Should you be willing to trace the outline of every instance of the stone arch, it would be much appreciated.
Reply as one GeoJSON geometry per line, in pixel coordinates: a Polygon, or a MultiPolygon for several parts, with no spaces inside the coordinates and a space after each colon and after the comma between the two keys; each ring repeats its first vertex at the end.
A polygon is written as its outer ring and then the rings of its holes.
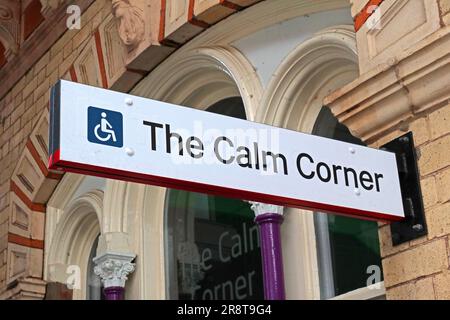
{"type": "Polygon", "coordinates": [[[103,208],[103,192],[96,190],[84,194],[70,202],[65,209],[59,209],[59,217],[50,243],[48,247],[46,266],[47,271],[46,280],[53,282],[66,283],[71,274],[75,276],[80,275],[79,282],[73,289],[73,299],[81,299],[86,297],[86,286],[82,285],[87,280],[87,269],[89,254],[98,235],[102,233],[100,221],[102,220],[103,208]]]}
{"type": "Polygon", "coordinates": [[[252,65],[238,50],[230,46],[221,46],[217,47],[202,47],[185,52],[179,59],[172,59],[171,63],[167,63],[162,67],[156,69],[132,91],[136,94],[153,98],[203,109],[221,99],[233,96],[242,96],[248,118],[253,120],[262,92],[262,87],[259,79],[252,65]]]}
{"type": "Polygon", "coordinates": [[[355,34],[352,26],[338,26],[320,31],[300,45],[285,59],[274,74],[269,84],[261,104],[263,108],[258,114],[257,120],[274,125],[281,126],[296,130],[311,131],[315,119],[323,104],[324,91],[328,93],[340,87],[338,83],[344,83],[354,79],[358,72],[357,56],[355,34]]]}
{"type": "MultiPolygon", "coordinates": [[[[323,99],[329,92],[341,87],[358,76],[358,69],[355,34],[352,26],[338,26],[322,30],[295,48],[284,60],[275,72],[266,90],[261,102],[261,106],[256,117],[256,121],[304,132],[311,132],[318,114],[323,105],[323,99]]],[[[295,248],[300,258],[285,256],[285,260],[289,259],[289,263],[285,263],[285,275],[286,291],[288,295],[309,299],[319,299],[320,295],[313,215],[307,211],[289,208],[285,212],[286,220],[282,227],[283,235],[283,248],[295,248]]]]}

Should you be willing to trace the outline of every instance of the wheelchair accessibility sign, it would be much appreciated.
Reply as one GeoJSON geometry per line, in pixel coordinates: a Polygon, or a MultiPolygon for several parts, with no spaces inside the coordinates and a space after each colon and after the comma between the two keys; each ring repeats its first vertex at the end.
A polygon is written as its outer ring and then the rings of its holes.
{"type": "Polygon", "coordinates": [[[403,203],[396,157],[394,153],[339,141],[208,112],[68,81],[60,80],[52,89],[50,105],[49,146],[49,169],[66,171],[158,186],[219,195],[229,197],[381,221],[398,221],[404,219],[403,203]]]}
{"type": "Polygon", "coordinates": [[[123,144],[123,118],[122,113],[90,106],[88,109],[88,140],[89,142],[122,148],[123,144]]]}

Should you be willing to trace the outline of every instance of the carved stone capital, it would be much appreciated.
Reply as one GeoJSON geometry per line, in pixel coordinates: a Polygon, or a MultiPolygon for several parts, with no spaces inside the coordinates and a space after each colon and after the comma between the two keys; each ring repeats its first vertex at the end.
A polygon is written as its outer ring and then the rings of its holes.
{"type": "Polygon", "coordinates": [[[132,254],[116,253],[106,253],[94,258],[94,262],[96,265],[94,269],[94,273],[100,277],[103,284],[105,288],[114,287],[125,287],[125,283],[128,278],[128,275],[132,273],[135,269],[135,264],[131,262],[136,256],[132,254]]]}
{"type": "Polygon", "coordinates": [[[136,5],[130,0],[112,0],[112,10],[113,14],[118,21],[118,29],[119,35],[121,39],[126,46],[129,52],[135,49],[144,38],[145,32],[145,25],[143,17],[143,11],[140,7],[136,5]]]}
{"type": "Polygon", "coordinates": [[[251,204],[251,208],[255,214],[256,217],[267,213],[283,215],[284,207],[271,204],[267,204],[258,202],[247,201],[251,204]]]}

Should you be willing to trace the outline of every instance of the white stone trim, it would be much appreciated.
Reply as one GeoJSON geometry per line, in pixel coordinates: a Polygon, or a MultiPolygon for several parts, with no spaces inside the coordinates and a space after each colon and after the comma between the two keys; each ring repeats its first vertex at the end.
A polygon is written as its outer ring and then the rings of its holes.
{"type": "Polygon", "coordinates": [[[44,274],[44,280],[51,282],[67,283],[68,278],[72,273],[76,269],[80,271],[79,287],[75,287],[73,291],[73,300],[86,299],[86,290],[87,268],[89,255],[95,240],[101,231],[101,224],[103,209],[103,192],[99,190],[88,192],[77,197],[71,200],[84,179],[82,175],[66,174],[58,186],[47,205],[46,220],[44,274]]]}
{"type": "Polygon", "coordinates": [[[135,263],[132,263],[136,256],[134,254],[118,253],[108,252],[110,253],[105,253],[93,259],[93,260],[96,265],[94,269],[94,273],[100,277],[103,284],[105,288],[114,287],[120,287],[124,288],[126,280],[128,279],[128,275],[132,273],[135,269],[135,263]]]}
{"type": "Polygon", "coordinates": [[[264,214],[270,213],[274,214],[283,215],[283,213],[284,207],[271,204],[268,204],[257,202],[248,201],[251,205],[251,208],[255,214],[256,218],[257,217],[264,214]]]}
{"type": "Polygon", "coordinates": [[[386,292],[384,285],[384,281],[369,286],[357,289],[330,299],[331,300],[372,300],[379,299],[385,296],[386,292]]]}
{"type": "MultiPolygon", "coordinates": [[[[312,37],[297,46],[283,61],[274,73],[266,90],[256,117],[256,121],[307,133],[311,132],[323,104],[323,98],[330,92],[357,78],[359,72],[354,27],[345,25],[325,29],[317,33],[312,37]]],[[[309,211],[286,207],[284,216],[285,220],[281,227],[286,293],[288,299],[320,299],[320,288],[315,229],[314,222],[314,214],[309,211]]]]}
{"type": "Polygon", "coordinates": [[[242,96],[248,120],[253,120],[263,92],[262,86],[257,74],[250,62],[236,49],[230,46],[212,46],[198,48],[184,53],[181,57],[169,64],[163,63],[150,74],[146,79],[142,80],[132,92],[134,94],[173,103],[204,109],[216,102],[229,97],[242,96]]]}

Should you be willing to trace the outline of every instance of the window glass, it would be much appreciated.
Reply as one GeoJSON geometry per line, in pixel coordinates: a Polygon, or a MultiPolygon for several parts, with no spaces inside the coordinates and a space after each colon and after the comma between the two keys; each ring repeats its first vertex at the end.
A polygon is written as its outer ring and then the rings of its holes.
{"type": "MultiPolygon", "coordinates": [[[[380,254],[378,234],[378,224],[374,222],[323,213],[315,213],[315,219],[316,235],[317,239],[320,275],[321,295],[324,300],[359,288],[366,287],[369,276],[373,275],[374,270],[379,270],[380,281],[382,281],[382,269],[380,254]]],[[[362,141],[352,135],[348,129],[336,119],[327,107],[322,107],[314,127],[313,134],[356,144],[363,145],[362,141]]]]}
{"type": "Polygon", "coordinates": [[[94,269],[95,265],[93,261],[96,255],[98,243],[99,236],[98,235],[92,246],[91,251],[89,257],[87,269],[87,291],[86,289],[87,300],[104,300],[103,287],[100,277],[94,273],[94,269]]]}
{"type": "MultiPolygon", "coordinates": [[[[177,190],[168,190],[166,201],[166,232],[168,288],[168,294],[171,299],[198,299],[202,300],[225,299],[245,300],[250,299],[263,299],[262,274],[258,229],[254,221],[254,216],[249,204],[240,200],[177,190]]],[[[208,111],[245,119],[245,110],[241,98],[236,97],[223,100],[210,107],[208,111]]]]}

